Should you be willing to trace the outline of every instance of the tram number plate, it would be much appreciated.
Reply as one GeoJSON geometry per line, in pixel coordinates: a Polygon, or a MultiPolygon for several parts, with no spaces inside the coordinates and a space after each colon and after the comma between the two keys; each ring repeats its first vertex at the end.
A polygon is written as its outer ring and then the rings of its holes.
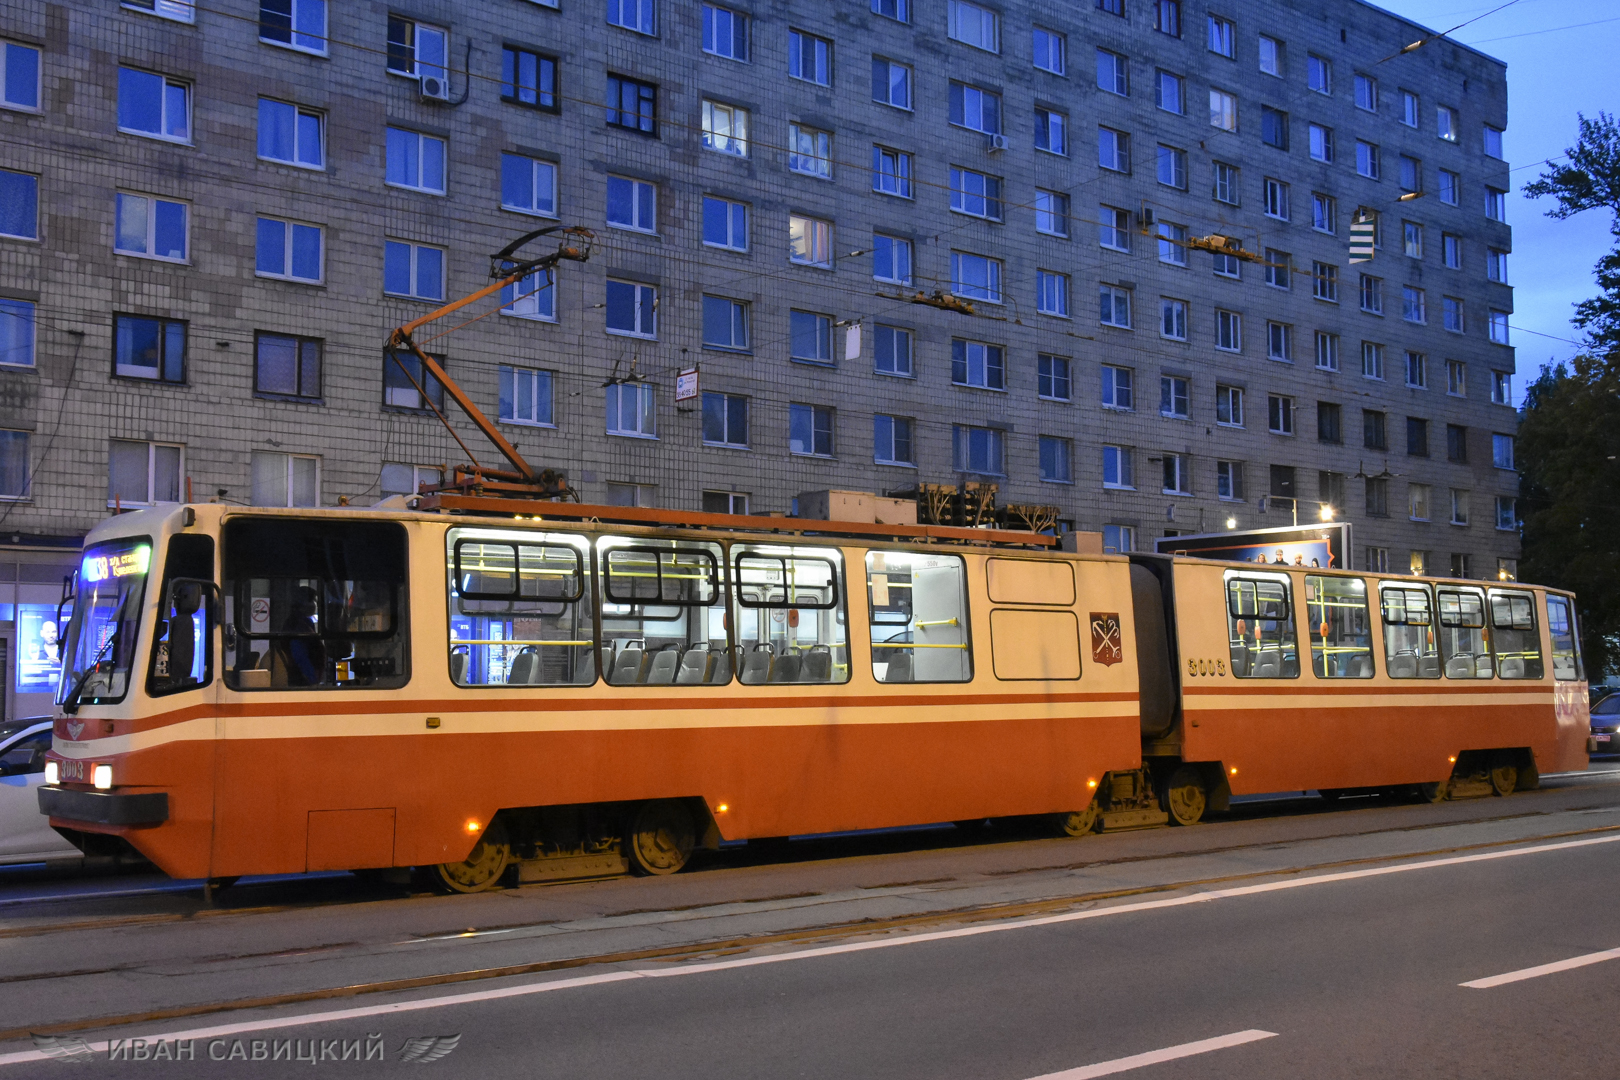
{"type": "Polygon", "coordinates": [[[1188,657],[1187,662],[1187,674],[1192,677],[1206,676],[1223,677],[1228,673],[1225,659],[1216,659],[1196,658],[1188,657]]]}
{"type": "Polygon", "coordinates": [[[59,768],[59,776],[62,781],[83,781],[85,777],[85,764],[82,760],[62,759],[57,759],[59,768]]]}

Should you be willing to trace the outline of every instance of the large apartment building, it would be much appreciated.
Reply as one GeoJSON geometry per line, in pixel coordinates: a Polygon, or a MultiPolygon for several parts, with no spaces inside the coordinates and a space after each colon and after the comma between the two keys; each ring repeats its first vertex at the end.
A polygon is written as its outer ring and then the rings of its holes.
{"type": "Polygon", "coordinates": [[[489,253],[548,223],[594,230],[593,257],[513,288],[503,302],[423,332],[430,348],[531,461],[563,468],[587,501],[787,512],[800,491],[996,480],[1004,501],[1055,504],[1072,527],[1104,531],[1109,547],[1148,547],[1160,535],[1316,520],[1324,503],[1356,526],[1358,567],[1511,576],[1517,551],[1508,316],[1504,65],[1447,39],[1400,52],[1428,31],[1359,0],[551,0],[0,0],[0,538],[21,549],[80,534],[111,509],[191,498],[277,505],[366,504],[431,479],[463,455],[381,347],[390,329],[488,283],[489,253]],[[1352,222],[1375,224],[1372,261],[1352,262],[1352,222]],[[676,401],[676,373],[697,368],[699,396],[676,401]]]}

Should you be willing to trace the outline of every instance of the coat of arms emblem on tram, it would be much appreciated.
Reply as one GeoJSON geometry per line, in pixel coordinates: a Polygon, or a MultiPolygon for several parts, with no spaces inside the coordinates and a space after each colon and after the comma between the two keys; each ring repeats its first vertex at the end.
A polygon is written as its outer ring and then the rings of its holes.
{"type": "Polygon", "coordinates": [[[1094,613],[1090,613],[1093,661],[1104,666],[1109,666],[1122,662],[1121,628],[1118,613],[1094,613]]]}

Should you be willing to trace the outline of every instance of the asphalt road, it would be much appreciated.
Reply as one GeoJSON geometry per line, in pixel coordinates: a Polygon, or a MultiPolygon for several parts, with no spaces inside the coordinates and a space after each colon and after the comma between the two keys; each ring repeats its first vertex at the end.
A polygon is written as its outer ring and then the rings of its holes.
{"type": "Polygon", "coordinates": [[[423,1070],[445,1077],[868,1077],[1027,1080],[1037,1077],[1616,1077],[1615,1017],[1620,1008],[1620,921],[1613,916],[1620,858],[1620,773],[1600,762],[1589,775],[1549,778],[1544,791],[1431,807],[1347,799],[1329,812],[1317,799],[1246,805],[1228,822],[1065,841],[1015,831],[921,833],[797,843],[785,858],[730,851],[676,878],[533,887],[474,897],[422,897],[362,888],[342,879],[262,883],[209,910],[188,892],[140,892],[140,878],[0,885],[0,1016],[12,1030],[0,1044],[0,1076],[235,1076],[380,1075],[423,1070]],[[86,1040],[94,1055],[82,1067],[38,1058],[23,1029],[86,1040]],[[107,1039],[147,1039],[141,1049],[107,1061],[107,1039]],[[1497,984],[1493,977],[1556,965],[1497,984]]]}

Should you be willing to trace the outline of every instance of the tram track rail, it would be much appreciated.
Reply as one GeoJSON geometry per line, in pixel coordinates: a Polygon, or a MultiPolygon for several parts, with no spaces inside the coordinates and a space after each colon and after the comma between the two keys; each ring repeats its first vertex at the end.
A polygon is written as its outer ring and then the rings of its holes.
{"type": "MultiPolygon", "coordinates": [[[[1010,902],[968,905],[900,916],[847,920],[783,931],[709,938],[668,946],[594,953],[517,964],[466,968],[412,977],[381,980],[86,1017],[0,1029],[0,1043],[38,1035],[58,1035],[246,1011],[353,998],[628,963],[671,962],[717,958],[766,949],[806,945],[833,940],[1055,914],[1089,905],[1138,897],[1204,889],[1343,870],[1592,837],[1620,832],[1620,823],[1405,852],[1312,862],[1233,874],[1181,879],[1128,888],[1094,891],[1010,902]]],[[[72,979],[129,970],[129,965],[51,973],[47,978],[72,979]]],[[[1415,830],[1402,828],[1342,834],[1340,838],[1415,830]]],[[[1277,846],[1269,843],[1233,846],[1222,851],[1277,846]]],[[[1477,821],[1491,821],[1527,817],[1535,814],[1515,814],[1477,821]]]]}

